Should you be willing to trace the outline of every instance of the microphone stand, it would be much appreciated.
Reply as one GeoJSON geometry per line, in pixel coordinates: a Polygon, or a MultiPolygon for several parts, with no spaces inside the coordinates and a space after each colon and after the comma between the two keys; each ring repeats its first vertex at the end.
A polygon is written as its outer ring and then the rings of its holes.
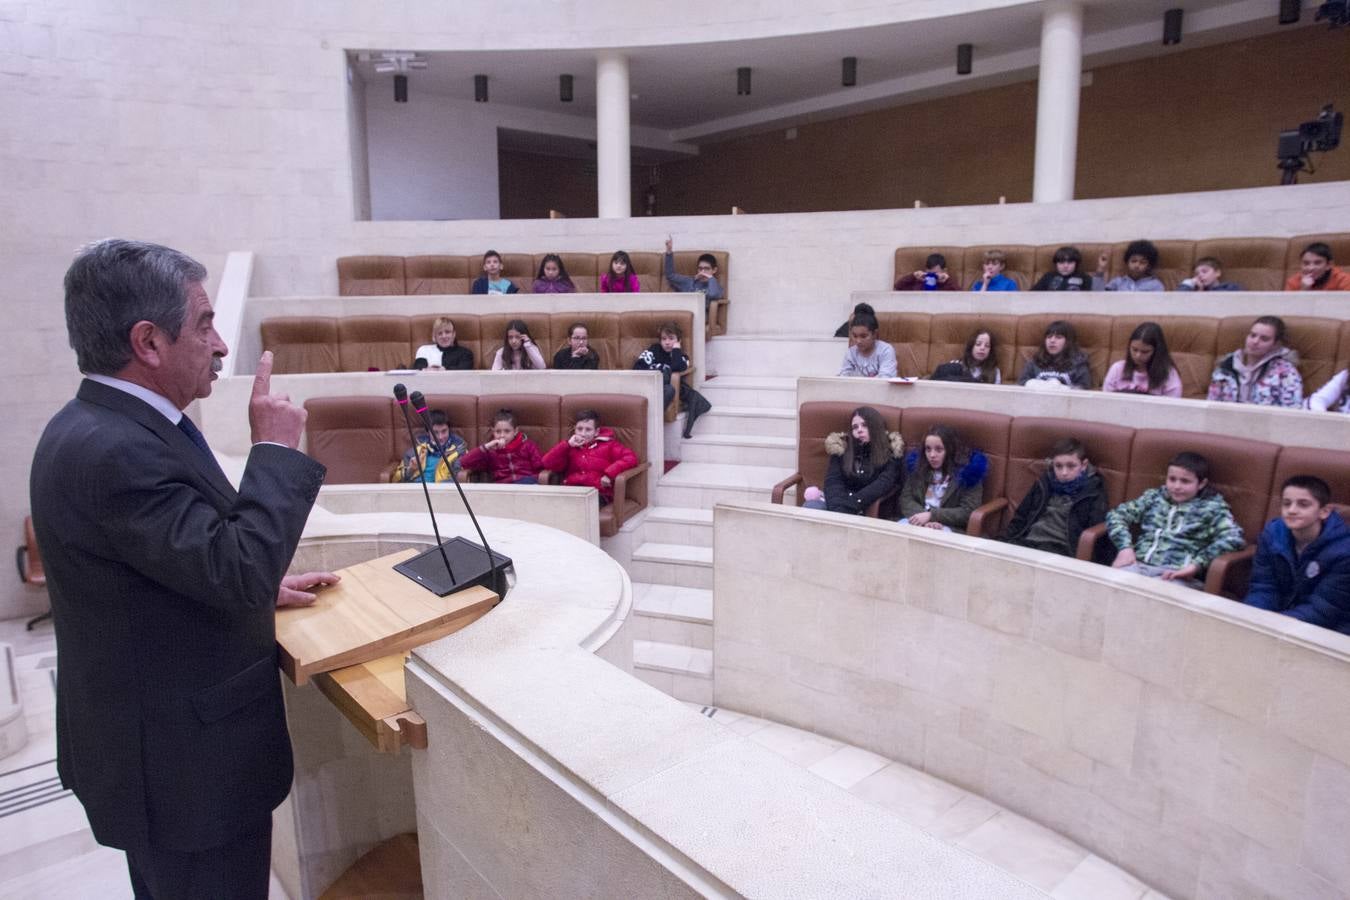
{"type": "MultiPolygon", "coordinates": [[[[406,390],[402,384],[397,384],[394,389],[395,397],[403,414],[411,443],[413,456],[418,465],[418,479],[423,491],[440,555],[452,582],[457,581],[445,550],[438,528],[436,518],[425,479],[425,473],[422,459],[417,452],[417,444],[407,407],[408,400],[406,390]]],[[[434,438],[428,422],[427,427],[428,445],[434,448],[434,438]]]]}

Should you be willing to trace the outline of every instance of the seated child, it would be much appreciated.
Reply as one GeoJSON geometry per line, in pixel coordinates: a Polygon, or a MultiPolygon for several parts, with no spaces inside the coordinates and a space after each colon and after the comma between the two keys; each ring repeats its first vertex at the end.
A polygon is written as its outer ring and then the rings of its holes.
{"type": "Polygon", "coordinates": [[[640,284],[638,276],[634,271],[629,255],[624,250],[618,250],[612,255],[609,270],[601,276],[599,284],[599,291],[603,293],[635,293],[640,292],[640,284]]]}
{"type": "Polygon", "coordinates": [[[1344,369],[1338,373],[1325,385],[1309,397],[1308,406],[1312,411],[1350,413],[1350,370],[1344,369]]]}
{"type": "Polygon", "coordinates": [[[1105,520],[1107,504],[1104,480],[1091,466],[1084,445],[1074,438],[1064,438],[1053,446],[1044,472],[1019,504],[1000,540],[1069,557],[1074,557],[1082,531],[1105,520]]]}
{"type": "Polygon", "coordinates": [[[496,351],[491,368],[493,371],[527,369],[543,370],[547,368],[544,357],[530,335],[527,324],[521,320],[511,320],[508,324],[504,337],[503,346],[496,351]]]}
{"type": "Polygon", "coordinates": [[[1220,358],[1213,372],[1207,396],[1210,401],[1243,403],[1291,408],[1302,406],[1302,377],[1297,368],[1297,353],[1283,344],[1287,332],[1283,320],[1275,316],[1263,316],[1256,319],[1250,328],[1243,347],[1220,358]]]}
{"type": "Polygon", "coordinates": [[[472,370],[474,366],[473,352],[467,348],[459,346],[456,341],[456,331],[452,320],[447,317],[440,317],[434,320],[432,327],[432,335],[433,343],[420,346],[413,364],[414,369],[449,370],[472,370]]]}
{"type": "Polygon", "coordinates": [[[584,323],[576,322],[569,327],[568,345],[559,349],[554,355],[552,368],[567,370],[596,370],[599,366],[599,357],[595,350],[589,347],[589,339],[588,328],[584,323]]]}
{"type": "Polygon", "coordinates": [[[511,281],[501,276],[502,268],[502,260],[500,254],[494,250],[490,250],[485,253],[482,266],[484,274],[475,279],[471,285],[471,294],[514,294],[519,292],[519,288],[511,281]]]}
{"type": "Polygon", "coordinates": [[[463,469],[470,471],[481,471],[489,473],[494,484],[536,484],[542,464],[540,452],[534,442],[518,429],[515,415],[512,410],[504,408],[495,411],[492,422],[492,439],[486,443],[469,451],[462,459],[463,469]]]}
{"type": "Polygon", "coordinates": [[[904,460],[906,475],[899,496],[900,522],[945,531],[965,531],[971,514],[983,501],[983,482],[988,470],[988,461],[984,454],[974,449],[965,454],[955,430],[943,425],[936,425],[928,429],[921,448],[908,451],[904,460]]]}
{"type": "Polygon", "coordinates": [[[983,252],[982,275],[969,289],[976,292],[991,291],[1019,291],[1016,281],[1003,273],[1006,266],[1006,255],[1003,250],[993,249],[983,252]]]}
{"type": "Polygon", "coordinates": [[[864,314],[875,316],[875,310],[870,304],[864,303],[857,303],[850,316],[836,331],[833,336],[837,338],[846,338],[850,336],[850,330],[853,319],[859,315],[864,314]]]}
{"type": "Polygon", "coordinates": [[[974,383],[1001,384],[1001,371],[995,361],[995,344],[993,332],[983,329],[977,329],[967,340],[962,357],[937,367],[931,378],[932,380],[959,381],[974,383]]]}
{"type": "Polygon", "coordinates": [[[1223,497],[1209,485],[1209,463],[1202,455],[1182,451],[1169,462],[1165,486],[1149,489],[1137,498],[1123,503],[1106,514],[1109,538],[1118,551],[1112,565],[1152,577],[1185,582],[1193,587],[1202,587],[1203,570],[1219,555],[1241,549],[1244,545],[1243,535],[1223,497]],[[1139,525],[1139,538],[1131,539],[1130,525],[1139,525]]]}
{"type": "Polygon", "coordinates": [[[903,449],[903,440],[899,433],[888,432],[880,413],[875,408],[863,406],[855,409],[851,417],[849,433],[835,432],[827,436],[824,444],[829,460],[823,491],[813,486],[804,491],[806,507],[856,515],[864,514],[871,505],[893,493],[897,483],[903,449]]]}
{"type": "Polygon", "coordinates": [[[613,502],[613,480],[621,473],[637,466],[638,458],[634,451],[618,441],[611,428],[601,426],[599,414],[595,410],[583,409],[576,412],[573,436],[560,442],[545,454],[541,462],[543,468],[562,475],[562,484],[569,486],[585,486],[598,488],[601,506],[613,502]]]}
{"type": "Polygon", "coordinates": [[[1183,392],[1181,378],[1172,361],[1161,326],[1154,322],[1143,322],[1135,328],[1130,337],[1125,358],[1112,364],[1105,377],[1102,388],[1106,392],[1128,392],[1180,398],[1183,392]]]}
{"type": "MultiPolygon", "coordinates": [[[[1165,291],[1165,285],[1152,273],[1158,262],[1158,250],[1152,242],[1147,240],[1138,240],[1130,243],[1125,252],[1126,274],[1118,276],[1107,282],[1104,289],[1108,291],[1142,292],[1165,291]]],[[[1104,252],[1099,260],[1097,278],[1104,278],[1107,256],[1104,252]]]]}
{"type": "Polygon", "coordinates": [[[537,294],[549,294],[574,293],[577,289],[567,273],[561,257],[556,254],[546,254],[541,262],[539,270],[532,286],[532,293],[537,294]]]}
{"type": "Polygon", "coordinates": [[[956,279],[952,278],[946,270],[946,261],[944,255],[939,253],[932,253],[925,259],[925,268],[903,276],[895,283],[894,290],[901,291],[936,290],[959,291],[960,287],[956,279]]]}
{"type": "Polygon", "coordinates": [[[1276,612],[1338,632],[1350,634],[1350,529],[1340,515],[1330,507],[1330,487],[1323,479],[1299,474],[1286,480],[1281,489],[1281,516],[1271,521],[1262,531],[1253,563],[1250,585],[1243,603],[1276,612]]]}
{"type": "Polygon", "coordinates": [[[1053,258],[1054,270],[1046,273],[1032,286],[1031,291],[1090,291],[1100,289],[1092,276],[1082,271],[1081,267],[1082,259],[1081,251],[1073,246],[1064,246],[1057,249],[1053,258]]]}
{"type": "Polygon", "coordinates": [[[1231,282],[1222,281],[1222,264],[1216,257],[1203,257],[1196,261],[1193,272],[1193,277],[1182,280],[1178,285],[1178,289],[1184,291],[1238,291],[1243,290],[1241,285],[1231,282]]]}
{"type": "Polygon", "coordinates": [[[467,444],[461,436],[451,431],[446,413],[440,409],[428,412],[431,425],[430,435],[424,432],[418,434],[414,446],[405,452],[402,462],[396,467],[389,480],[394,483],[415,482],[422,480],[432,484],[451,480],[451,466],[456,474],[461,470],[461,457],[467,444]]]}
{"type": "Polygon", "coordinates": [[[1300,273],[1289,277],[1285,285],[1286,291],[1303,290],[1317,290],[1350,291],[1350,274],[1332,264],[1333,258],[1330,246],[1323,242],[1313,242],[1306,247],[1300,257],[1300,273]]]}
{"type": "Polygon", "coordinates": [[[675,292],[703,292],[705,296],[705,305],[723,298],[724,292],[717,278],[718,267],[715,257],[709,253],[702,254],[698,257],[696,275],[688,276],[676,273],[674,269],[673,254],[673,239],[668,236],[665,243],[664,274],[667,281],[675,292]]]}
{"type": "Polygon", "coordinates": [[[1075,330],[1070,322],[1057,320],[1050,323],[1045,330],[1042,346],[1032,358],[1025,363],[1019,379],[1019,384],[1024,385],[1034,382],[1052,386],[1087,390],[1092,388],[1089,363],[1086,355],[1078,348],[1075,330]]]}
{"type": "Polygon", "coordinates": [[[847,350],[839,372],[839,376],[893,378],[897,376],[897,361],[893,347],[887,342],[878,340],[879,323],[874,315],[860,314],[852,319],[850,327],[851,346],[847,350]]]}
{"type": "MultiPolygon", "coordinates": [[[[665,407],[669,405],[676,395],[670,374],[684,372],[689,368],[689,361],[681,346],[682,330],[677,323],[670,321],[659,326],[658,333],[659,340],[639,355],[633,366],[636,370],[660,371],[663,376],[663,398],[665,407]]],[[[694,422],[703,414],[711,409],[711,404],[683,378],[680,383],[681,401],[686,410],[686,418],[682,433],[685,438],[691,437],[694,422]]]]}

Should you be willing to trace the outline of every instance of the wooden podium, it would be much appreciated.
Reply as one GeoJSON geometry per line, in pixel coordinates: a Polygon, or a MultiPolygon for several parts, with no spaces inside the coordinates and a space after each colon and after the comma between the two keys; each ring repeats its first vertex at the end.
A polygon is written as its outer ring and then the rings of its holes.
{"type": "Polygon", "coordinates": [[[402,744],[422,748],[426,746],[425,722],[407,705],[403,669],[409,650],[459,630],[477,620],[500,601],[497,594],[483,587],[474,587],[440,598],[392,569],[394,565],[416,555],[420,551],[409,549],[340,570],[341,582],[320,590],[316,602],[309,606],[277,609],[276,628],[280,666],[298,687],[311,680],[367,739],[381,752],[397,752],[402,744]]]}

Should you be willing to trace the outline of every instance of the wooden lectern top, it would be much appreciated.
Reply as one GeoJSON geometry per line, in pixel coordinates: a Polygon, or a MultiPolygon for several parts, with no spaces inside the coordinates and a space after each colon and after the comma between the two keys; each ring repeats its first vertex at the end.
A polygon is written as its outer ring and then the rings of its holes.
{"type": "Polygon", "coordinates": [[[276,633],[281,667],[297,686],[305,684],[313,675],[359,664],[410,649],[450,634],[480,618],[500,600],[494,592],[482,587],[472,587],[441,598],[392,569],[394,565],[418,554],[418,549],[408,549],[340,570],[341,582],[319,590],[317,600],[310,606],[281,608],[276,611],[276,633]]]}

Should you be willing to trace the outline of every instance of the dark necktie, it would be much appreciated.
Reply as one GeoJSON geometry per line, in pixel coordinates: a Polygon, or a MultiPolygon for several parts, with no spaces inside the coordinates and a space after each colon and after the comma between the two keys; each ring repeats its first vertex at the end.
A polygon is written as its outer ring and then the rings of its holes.
{"type": "Polygon", "coordinates": [[[177,426],[212,463],[216,463],[214,455],[202,434],[188,416],[184,414],[180,419],[177,426]]]}

